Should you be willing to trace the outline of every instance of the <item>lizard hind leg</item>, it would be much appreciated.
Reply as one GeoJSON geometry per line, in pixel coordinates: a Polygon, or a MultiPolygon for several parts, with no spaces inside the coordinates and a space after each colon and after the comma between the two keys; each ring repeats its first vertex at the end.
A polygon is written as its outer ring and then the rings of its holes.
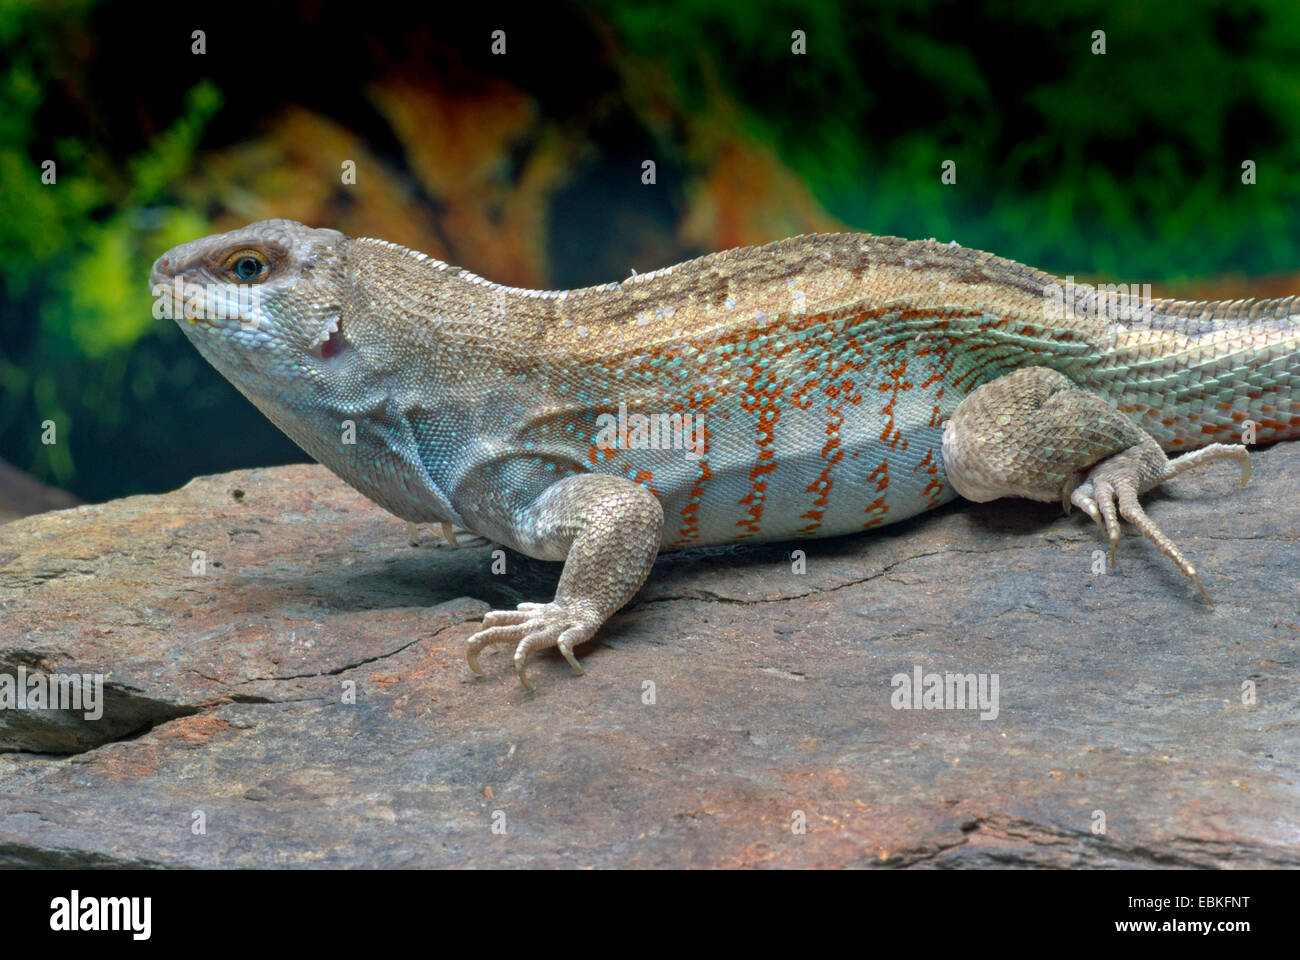
{"type": "Polygon", "coordinates": [[[1245,449],[1217,444],[1170,462],[1156,441],[1133,420],[1099,396],[1078,388],[1061,373],[1039,367],[1019,369],[982,385],[961,401],[943,432],[944,469],[955,490],[966,498],[982,502],[1005,496],[1019,496],[1041,501],[1059,501],[1076,505],[1098,523],[1110,541],[1113,566],[1120,534],[1120,518],[1135,526],[1186,575],[1209,601],[1196,569],[1144,512],[1137,498],[1177,474],[1217,459],[1234,459],[1243,465],[1243,483],[1249,469],[1245,449]]]}

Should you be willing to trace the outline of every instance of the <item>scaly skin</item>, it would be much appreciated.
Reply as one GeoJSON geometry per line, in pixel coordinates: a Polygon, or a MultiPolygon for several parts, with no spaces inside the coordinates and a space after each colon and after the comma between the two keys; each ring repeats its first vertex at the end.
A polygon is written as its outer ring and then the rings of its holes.
{"type": "Polygon", "coordinates": [[[904,519],[954,498],[954,486],[980,499],[1013,494],[1075,503],[1118,536],[1115,506],[1196,579],[1195,571],[1136,507],[1136,497],[1182,467],[1163,456],[1217,443],[1202,460],[1241,455],[1242,424],[1253,420],[1258,443],[1300,437],[1300,299],[1204,304],[1157,301],[1137,320],[1047,315],[1045,293],[1056,278],[1008,260],[952,245],[858,234],[813,235],[716,254],[600,287],[550,293],[507,288],[394,245],[277,219],[181,245],[155,263],[152,282],[208,285],[202,302],[209,319],[177,320],[201,353],[303,449],[373,500],[407,521],[454,524],[536,558],[566,561],[555,600],[489,614],[469,645],[470,666],[488,643],[515,643],[519,679],[530,650],[556,645],[576,668],[572,651],[640,589],[658,550],[748,540],[779,540],[842,534],[904,519]],[[689,456],[679,433],[647,450],[602,428],[623,415],[691,415],[703,456],[689,456]],[[240,293],[255,287],[262,300],[231,320],[211,319],[212,309],[240,293]],[[345,421],[355,423],[355,443],[345,443],[345,421]]]}

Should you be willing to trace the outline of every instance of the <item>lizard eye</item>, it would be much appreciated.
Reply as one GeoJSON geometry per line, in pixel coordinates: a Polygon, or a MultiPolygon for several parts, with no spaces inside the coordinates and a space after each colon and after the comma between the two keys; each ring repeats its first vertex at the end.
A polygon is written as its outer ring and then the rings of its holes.
{"type": "Polygon", "coordinates": [[[240,281],[249,282],[262,278],[269,268],[269,264],[263,256],[255,251],[245,250],[236,253],[227,259],[226,271],[234,278],[240,281]]]}

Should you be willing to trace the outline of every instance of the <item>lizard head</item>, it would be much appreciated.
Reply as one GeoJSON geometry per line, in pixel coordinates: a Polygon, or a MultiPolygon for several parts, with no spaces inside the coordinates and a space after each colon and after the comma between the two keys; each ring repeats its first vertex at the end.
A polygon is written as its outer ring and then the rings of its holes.
{"type": "Polygon", "coordinates": [[[212,235],[171,248],[154,263],[150,277],[156,317],[174,319],[203,356],[247,395],[282,388],[284,379],[315,378],[343,348],[340,318],[343,306],[346,237],[336,230],[311,228],[290,220],[266,220],[223,234],[212,235]]]}

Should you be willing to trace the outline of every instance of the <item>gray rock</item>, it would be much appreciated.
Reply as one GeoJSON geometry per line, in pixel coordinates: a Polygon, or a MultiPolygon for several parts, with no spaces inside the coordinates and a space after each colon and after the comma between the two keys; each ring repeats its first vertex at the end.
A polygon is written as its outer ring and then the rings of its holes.
{"type": "Polygon", "coordinates": [[[504,648],[484,655],[488,679],[474,680],[464,665],[463,644],[486,608],[549,597],[559,567],[508,554],[506,575],[491,574],[491,546],[437,547],[433,529],[412,549],[404,526],[315,465],[202,477],[178,491],[37,515],[0,526],[0,674],[104,674],[104,717],[0,709],[0,830],[0,866],[264,867],[269,866],[1300,866],[1299,575],[1300,443],[1258,452],[1252,484],[1237,492],[1226,466],[1149,498],[1149,512],[1195,561],[1217,606],[1211,608],[1152,545],[1129,533],[1119,547],[1119,570],[1093,573],[1103,542],[1088,519],[1029,502],[959,505],[860,537],[665,555],[639,597],[580,652],[587,674],[576,678],[558,655],[542,654],[530,669],[539,691],[528,696],[514,680],[504,648]],[[998,675],[997,718],[969,710],[893,709],[891,677],[921,672],[998,675]]]}
{"type": "Polygon", "coordinates": [[[75,506],[80,503],[77,497],[67,492],[43,483],[0,459],[0,523],[41,512],[75,506]]]}

